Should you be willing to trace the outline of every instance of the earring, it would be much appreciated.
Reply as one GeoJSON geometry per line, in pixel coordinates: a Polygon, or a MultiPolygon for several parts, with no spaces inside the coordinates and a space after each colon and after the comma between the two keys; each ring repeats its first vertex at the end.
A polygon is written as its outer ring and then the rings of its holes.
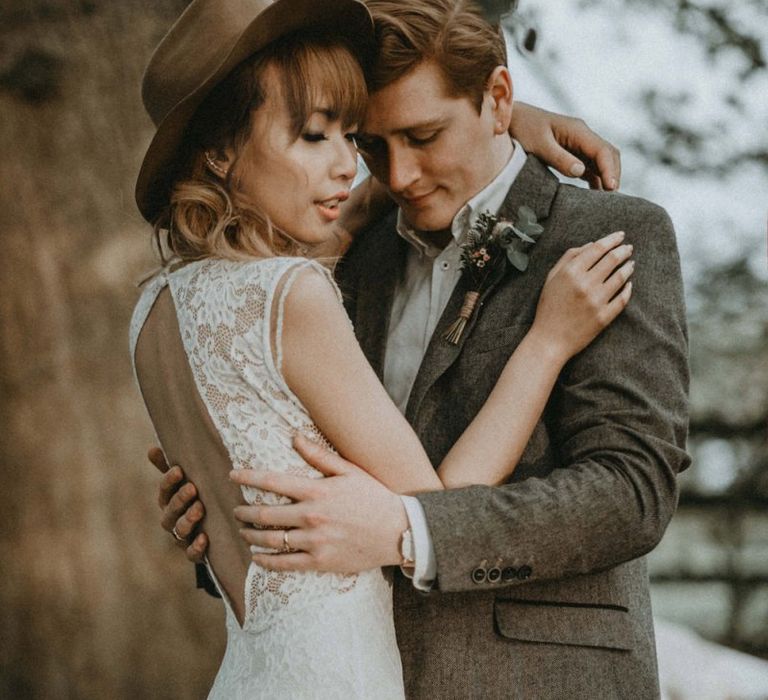
{"type": "Polygon", "coordinates": [[[226,177],[226,171],[218,164],[214,160],[210,152],[206,151],[205,154],[205,160],[210,169],[222,177],[226,177]]]}

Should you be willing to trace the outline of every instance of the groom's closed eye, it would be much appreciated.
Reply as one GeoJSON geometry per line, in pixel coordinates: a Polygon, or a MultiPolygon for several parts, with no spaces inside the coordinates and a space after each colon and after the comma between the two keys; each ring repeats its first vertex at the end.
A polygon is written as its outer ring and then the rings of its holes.
{"type": "Polygon", "coordinates": [[[435,130],[424,132],[406,132],[406,137],[408,141],[409,145],[416,147],[426,146],[434,142],[442,131],[442,129],[435,130]]]}

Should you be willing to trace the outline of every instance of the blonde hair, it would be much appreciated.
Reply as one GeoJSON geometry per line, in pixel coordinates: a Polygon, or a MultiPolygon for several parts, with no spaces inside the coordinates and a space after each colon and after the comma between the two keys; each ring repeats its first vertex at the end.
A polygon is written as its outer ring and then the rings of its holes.
{"type": "Polygon", "coordinates": [[[280,77],[280,91],[288,110],[294,135],[297,139],[314,110],[320,103],[347,128],[360,122],[364,115],[367,93],[362,68],[347,47],[337,41],[296,34],[276,42],[241,64],[213,90],[197,111],[186,132],[182,151],[179,155],[168,201],[154,223],[155,240],[163,263],[171,256],[185,261],[213,257],[239,259],[308,253],[305,246],[292,239],[289,233],[274,226],[258,205],[245,196],[239,186],[242,175],[239,161],[250,137],[251,115],[265,103],[263,80],[267,67],[274,66],[280,77]],[[224,181],[207,170],[206,151],[219,152],[228,146],[234,150],[235,158],[224,181]]]}
{"type": "Polygon", "coordinates": [[[454,97],[468,97],[480,113],[483,95],[489,78],[495,68],[507,62],[505,42],[500,29],[491,25],[484,19],[480,7],[471,0],[366,0],[366,5],[373,15],[376,33],[377,55],[368,77],[368,88],[371,93],[378,91],[404,76],[425,60],[433,60],[441,70],[449,94],[454,97]]]}

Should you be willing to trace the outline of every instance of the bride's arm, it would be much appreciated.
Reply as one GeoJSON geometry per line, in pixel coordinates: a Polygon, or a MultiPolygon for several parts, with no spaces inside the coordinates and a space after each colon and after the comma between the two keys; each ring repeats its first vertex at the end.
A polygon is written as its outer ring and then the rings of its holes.
{"type": "Polygon", "coordinates": [[[360,466],[392,490],[402,493],[441,489],[442,485],[416,435],[391,400],[361,350],[345,312],[328,280],[312,268],[300,271],[286,296],[282,337],[282,371],[288,385],[306,408],[317,426],[342,456],[360,466]]]}
{"type": "Polygon", "coordinates": [[[622,310],[628,298],[628,289],[616,296],[628,276],[629,269],[610,274],[630,253],[624,248],[614,248],[620,240],[614,235],[582,249],[571,250],[550,273],[532,329],[510,359],[488,401],[445,459],[437,476],[416,435],[394,405],[365,358],[331,286],[323,277],[310,269],[300,274],[287,296],[283,332],[283,372],[288,383],[328,439],[346,459],[362,467],[394,492],[408,493],[470,483],[498,483],[511,473],[528,441],[564,362],[586,345],[622,310]]]}
{"type": "Polygon", "coordinates": [[[441,463],[438,473],[446,489],[477,484],[497,485],[505,481],[511,474],[521,457],[565,363],[593,340],[625,307],[631,294],[631,285],[626,283],[633,272],[633,263],[628,261],[632,247],[620,245],[625,234],[618,232],[585,247],[574,249],[565,254],[550,272],[539,299],[534,323],[508,361],[486,402],[441,463]]]}
{"type": "Polygon", "coordinates": [[[527,152],[537,156],[565,176],[581,178],[593,189],[615,190],[619,188],[621,172],[620,154],[617,148],[591,130],[583,120],[544,110],[522,102],[515,101],[509,130],[512,136],[518,140],[527,152]]]}

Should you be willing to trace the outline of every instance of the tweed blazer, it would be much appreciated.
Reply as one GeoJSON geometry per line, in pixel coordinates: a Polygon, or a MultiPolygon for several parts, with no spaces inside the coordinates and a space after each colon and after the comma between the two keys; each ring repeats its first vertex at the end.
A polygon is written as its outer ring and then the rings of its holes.
{"type": "MultiPolygon", "coordinates": [[[[540,291],[552,266],[566,250],[620,229],[635,248],[634,296],[621,316],[588,347],[566,365],[511,481],[499,487],[478,486],[420,495],[436,553],[438,577],[434,592],[420,595],[400,574],[395,579],[396,624],[410,698],[633,698],[655,698],[659,695],[653,628],[644,555],[658,543],[677,504],[677,473],[687,466],[687,336],[679,261],[672,224],[663,209],[646,201],[617,194],[599,193],[563,184],[537,159],[530,156],[507,196],[500,214],[512,219],[523,203],[533,209],[546,229],[532,251],[527,272],[504,268],[484,293],[458,346],[441,337],[459,311],[466,287],[460,280],[434,333],[412,389],[405,414],[437,466],[485,402],[508,359],[532,323],[540,291]]],[[[394,213],[360,235],[341,265],[338,275],[361,347],[381,378],[394,288],[403,273],[407,244],[396,234],[394,213]]]]}

